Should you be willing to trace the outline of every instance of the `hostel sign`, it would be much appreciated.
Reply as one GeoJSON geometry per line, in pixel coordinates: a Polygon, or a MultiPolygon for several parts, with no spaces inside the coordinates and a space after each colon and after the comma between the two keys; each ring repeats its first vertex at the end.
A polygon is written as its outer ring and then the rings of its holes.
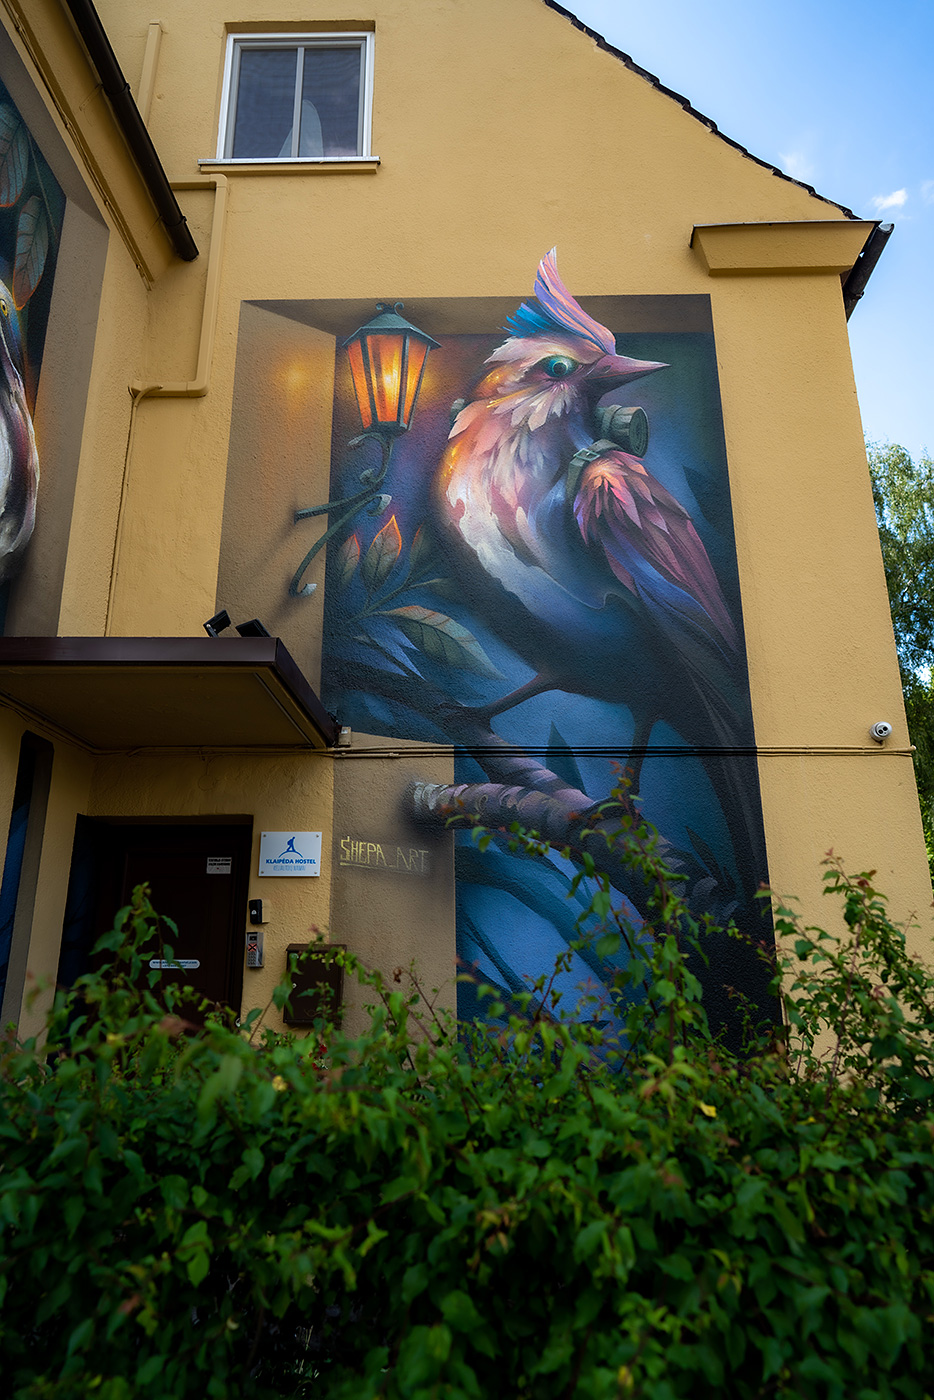
{"type": "Polygon", "coordinates": [[[259,875],[280,877],[319,876],[321,867],[322,832],[262,832],[260,843],[259,875]]]}

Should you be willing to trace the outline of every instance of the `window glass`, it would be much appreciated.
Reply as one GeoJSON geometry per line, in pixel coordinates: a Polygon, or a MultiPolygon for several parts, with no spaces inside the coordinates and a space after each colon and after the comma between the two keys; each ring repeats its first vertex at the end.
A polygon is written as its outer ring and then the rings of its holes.
{"type": "Polygon", "coordinates": [[[293,122],[296,79],[297,51],[293,49],[241,48],[236,113],[231,153],[234,158],[266,158],[279,155],[284,144],[289,155],[293,122]]]}
{"type": "Polygon", "coordinates": [[[306,110],[310,109],[320,123],[319,138],[324,148],[318,152],[301,150],[300,154],[335,156],[357,155],[359,151],[360,127],[361,49],[357,46],[336,48],[309,47],[305,49],[302,95],[301,143],[306,143],[306,110]]]}
{"type": "Polygon", "coordinates": [[[234,45],[231,100],[233,111],[225,155],[240,159],[311,158],[356,156],[364,152],[363,109],[364,43],[303,43],[292,45],[245,41],[234,45]],[[299,127],[297,139],[293,128],[297,116],[299,127]]]}

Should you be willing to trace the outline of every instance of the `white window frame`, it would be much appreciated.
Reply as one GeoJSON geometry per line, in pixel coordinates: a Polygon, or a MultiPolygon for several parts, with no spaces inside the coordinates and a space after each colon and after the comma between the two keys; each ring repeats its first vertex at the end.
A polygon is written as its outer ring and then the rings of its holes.
{"type": "MultiPolygon", "coordinates": [[[[228,34],[218,133],[216,161],[231,165],[279,164],[284,165],[304,164],[313,165],[359,161],[372,161],[371,140],[374,53],[374,34],[370,31],[349,31],[296,33],[274,32],[228,34]],[[234,157],[227,152],[232,148],[236,108],[235,96],[239,72],[240,53],[245,49],[270,48],[292,48],[303,51],[310,47],[341,47],[356,48],[362,51],[360,122],[358,130],[358,153],[353,156],[302,156],[234,157]]],[[[297,143],[299,125],[298,116],[301,98],[301,68],[297,76],[293,133],[297,143]]]]}

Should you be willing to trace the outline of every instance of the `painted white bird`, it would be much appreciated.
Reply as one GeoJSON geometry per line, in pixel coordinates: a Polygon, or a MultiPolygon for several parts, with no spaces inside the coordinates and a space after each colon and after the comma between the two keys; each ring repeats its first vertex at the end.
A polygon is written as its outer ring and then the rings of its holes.
{"type": "Polygon", "coordinates": [[[12,296],[7,286],[0,281],[0,583],[12,578],[19,569],[23,554],[33,532],[35,521],[39,466],[33,423],[26,400],[17,317],[12,296]]]}

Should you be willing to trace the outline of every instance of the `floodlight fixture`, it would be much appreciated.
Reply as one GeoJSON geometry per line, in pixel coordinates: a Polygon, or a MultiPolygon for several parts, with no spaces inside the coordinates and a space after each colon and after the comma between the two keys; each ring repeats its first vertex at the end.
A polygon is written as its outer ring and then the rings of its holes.
{"type": "Polygon", "coordinates": [[[241,637],[269,637],[272,635],[266,628],[259,619],[255,618],[246,622],[237,625],[236,630],[241,637]]]}
{"type": "Polygon", "coordinates": [[[223,631],[231,625],[231,620],[227,611],[224,608],[202,624],[208,636],[212,637],[216,637],[223,631]]]}

